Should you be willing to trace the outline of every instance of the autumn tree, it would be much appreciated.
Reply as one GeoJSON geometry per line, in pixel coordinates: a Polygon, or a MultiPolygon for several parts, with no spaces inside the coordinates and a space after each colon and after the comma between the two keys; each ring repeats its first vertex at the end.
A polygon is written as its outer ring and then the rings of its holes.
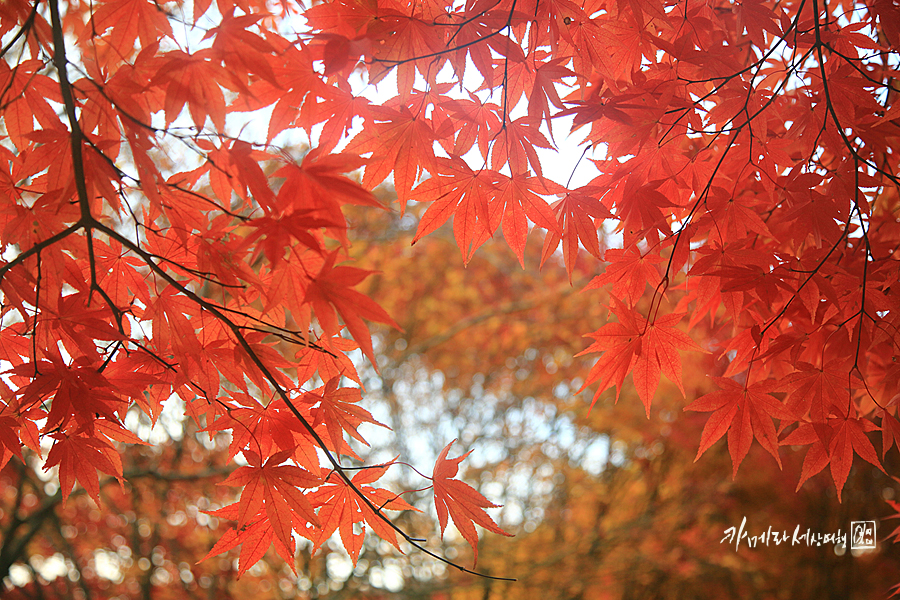
{"type": "MultiPolygon", "coordinates": [[[[828,467],[839,500],[852,466],[861,459],[879,469],[898,436],[898,198],[896,70],[900,39],[900,6],[893,2],[718,2],[483,0],[453,3],[339,0],[306,6],[294,3],[126,0],[76,2],[12,0],[0,6],[2,153],[0,304],[0,461],[57,470],[59,503],[68,503],[76,483],[99,502],[101,474],[127,486],[120,445],[140,441],[125,417],[140,414],[152,425],[168,405],[185,412],[210,440],[229,433],[227,457],[242,461],[222,482],[240,495],[211,515],[233,523],[207,556],[240,547],[240,574],[272,548],[292,567],[299,537],[319,549],[335,532],[354,561],[361,554],[366,529],[394,545],[440,555],[391,521],[392,511],[413,509],[401,493],[376,482],[400,462],[368,460],[360,427],[374,423],[359,370],[380,365],[369,326],[402,322],[361,290],[371,272],[350,262],[355,231],[347,226],[347,209],[393,210],[371,192],[385,181],[392,183],[401,210],[417,207],[414,243],[449,223],[464,263],[489,239],[501,236],[524,267],[527,237],[543,239],[540,260],[528,260],[528,274],[541,278],[535,262],[562,260],[572,282],[609,313],[584,330],[556,332],[569,340],[590,336],[582,390],[633,387],[648,416],[663,373],[686,398],[681,408],[710,415],[697,441],[699,457],[726,436],[733,477],[756,442],[781,466],[781,445],[806,446],[799,486],[828,467]],[[683,352],[704,355],[715,390],[689,396],[682,382],[683,352]],[[548,153],[581,134],[582,159],[564,168],[548,163],[548,153]]],[[[485,511],[494,504],[456,477],[460,461],[449,436],[421,487],[430,487],[441,534],[451,519],[477,556],[477,529],[504,534],[485,511]]]]}

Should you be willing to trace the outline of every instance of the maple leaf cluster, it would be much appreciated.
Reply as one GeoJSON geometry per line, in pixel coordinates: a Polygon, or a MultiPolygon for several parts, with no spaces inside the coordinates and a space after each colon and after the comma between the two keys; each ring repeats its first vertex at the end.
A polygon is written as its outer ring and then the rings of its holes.
{"type": "MultiPolygon", "coordinates": [[[[98,498],[98,471],[123,478],[117,444],[139,442],[123,421],[134,406],[154,421],[176,398],[205,433],[232,432],[231,454],[247,462],[223,483],[242,488],[239,500],[215,513],[237,523],[210,554],[241,545],[241,573],[272,545],[291,563],[298,535],[318,546],[336,531],[351,557],[358,558],[364,526],[396,546],[414,540],[392,525],[384,511],[413,508],[394,493],[371,486],[392,463],[372,465],[351,476],[341,459],[362,459],[360,426],[377,422],[364,406],[356,352],[378,365],[369,323],[397,324],[374,300],[356,289],[371,273],[349,263],[348,205],[383,210],[372,190],[390,179],[401,206],[423,204],[416,240],[449,223],[463,260],[500,233],[523,266],[528,237],[543,238],[542,261],[561,259],[568,272],[596,275],[586,289],[607,292],[610,320],[589,334],[599,358],[584,380],[600,394],[631,377],[648,415],[663,373],[681,389],[682,351],[712,353],[715,390],[685,407],[710,414],[697,456],[726,434],[735,473],[755,440],[778,461],[780,445],[808,446],[800,484],[829,466],[839,495],[856,455],[877,467],[899,437],[900,217],[898,65],[900,9],[895,3],[656,0],[470,0],[466,1],[332,0],[316,3],[147,0],[12,0],[0,6],[0,118],[0,251],[0,465],[22,457],[23,446],[57,468],[64,498],[77,482],[98,498]],[[587,185],[573,187],[541,158],[577,130],[592,158],[571,167],[598,171],[587,185]],[[257,140],[240,122],[249,113],[269,116],[257,140]],[[396,94],[376,101],[362,94],[367,87],[396,84],[396,94]],[[311,142],[306,155],[276,143],[296,135],[311,142]],[[881,430],[881,460],[868,434],[881,430]]],[[[503,534],[487,514],[491,502],[455,477],[459,459],[447,459],[448,445],[434,467],[435,510],[443,533],[449,515],[471,546],[478,544],[474,524],[503,534]]]]}
{"type": "MultiPolygon", "coordinates": [[[[155,424],[165,405],[180,400],[198,428],[212,436],[231,432],[230,456],[247,462],[221,484],[242,488],[237,502],[212,512],[236,524],[209,552],[213,556],[240,544],[240,574],[248,570],[272,545],[293,568],[298,536],[319,547],[336,532],[355,562],[367,527],[400,549],[400,539],[416,543],[391,523],[386,511],[414,510],[400,495],[373,485],[393,463],[369,466],[352,475],[341,460],[360,458],[354,449],[366,444],[359,425],[378,423],[362,405],[361,380],[351,354],[357,350],[376,363],[368,322],[397,325],[375,301],[355,289],[371,272],[348,264],[345,205],[384,208],[369,188],[348,175],[366,163],[357,153],[331,151],[363,103],[323,73],[333,69],[320,42],[292,41],[275,33],[265,2],[238,7],[195,2],[192,21],[205,32],[188,41],[175,38],[176,5],[140,0],[66,4],[54,2],[7,2],[0,13],[5,61],[1,61],[3,137],[0,288],[2,295],[0,422],[0,468],[14,457],[24,462],[23,447],[44,458],[44,469],[57,468],[63,503],[77,483],[100,502],[100,472],[124,481],[118,443],[144,443],[123,424],[130,409],[140,410],[155,424]],[[325,124],[322,143],[302,155],[229,135],[228,115],[271,106],[269,139],[290,126],[325,124]]],[[[473,521],[501,532],[483,509],[493,506],[467,484],[447,478],[444,454],[435,466],[435,505],[451,506],[456,522],[475,544],[473,521]]]]}

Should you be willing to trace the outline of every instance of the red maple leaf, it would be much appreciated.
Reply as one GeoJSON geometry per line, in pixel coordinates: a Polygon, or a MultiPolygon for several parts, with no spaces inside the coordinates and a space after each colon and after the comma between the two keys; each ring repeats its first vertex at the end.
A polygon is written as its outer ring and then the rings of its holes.
{"type": "Polygon", "coordinates": [[[304,535],[304,528],[296,523],[307,523],[318,527],[319,520],[308,498],[297,488],[313,488],[321,482],[319,477],[294,465],[283,464],[291,455],[291,451],[284,451],[273,454],[264,463],[257,453],[244,449],[243,453],[250,466],[240,467],[219,485],[243,486],[236,517],[238,530],[243,530],[254,522],[259,512],[264,511],[266,518],[273,528],[276,537],[285,548],[294,548],[294,543],[291,534],[292,528],[304,535]]]}
{"type": "Polygon", "coordinates": [[[529,117],[522,117],[513,121],[508,121],[499,133],[491,150],[491,168],[499,171],[507,162],[513,175],[527,172],[529,165],[539,179],[544,177],[535,147],[550,149],[552,145],[533,123],[529,117]]]}
{"type": "Polygon", "coordinates": [[[596,341],[577,356],[599,351],[603,353],[592,368],[581,390],[596,382],[601,382],[594,396],[595,403],[601,393],[611,385],[615,384],[618,398],[626,375],[632,370],[635,384],[648,416],[651,403],[663,372],[684,393],[681,379],[682,369],[678,350],[688,350],[701,351],[700,347],[686,334],[674,327],[683,319],[684,313],[675,313],[659,316],[652,323],[614,297],[609,310],[618,318],[618,322],[610,322],[588,336],[596,341]]]}
{"type": "Polygon", "coordinates": [[[75,434],[58,433],[52,435],[56,440],[49,452],[44,467],[45,472],[54,466],[59,466],[59,480],[64,502],[69,498],[76,480],[81,484],[98,505],[100,505],[98,469],[117,478],[122,483],[122,465],[120,455],[110,443],[97,437],[75,434]]]}
{"type": "Polygon", "coordinates": [[[473,171],[463,160],[457,158],[439,160],[440,173],[424,181],[414,190],[413,199],[422,202],[428,201],[432,203],[421,217],[413,244],[422,237],[434,231],[446,222],[450,216],[454,216],[453,230],[457,245],[467,262],[476,249],[489,239],[499,222],[491,229],[489,202],[496,192],[496,187],[501,176],[497,173],[489,170],[473,171]]]}
{"type": "Polygon", "coordinates": [[[824,443],[811,423],[802,423],[779,443],[783,445],[811,445],[804,458],[799,481],[796,490],[800,489],[805,482],[811,477],[822,471],[829,461],[829,456],[824,443]]]}
{"type": "Polygon", "coordinates": [[[593,289],[612,284],[612,295],[633,302],[637,301],[645,291],[647,285],[656,286],[661,279],[657,264],[662,263],[662,258],[656,254],[650,253],[645,254],[635,247],[631,247],[627,249],[607,249],[604,255],[604,260],[608,263],[604,272],[593,279],[585,289],[593,289]]]}
{"type": "Polygon", "coordinates": [[[148,46],[157,41],[162,35],[172,36],[172,29],[166,14],[156,3],[149,0],[107,0],[99,3],[93,15],[91,26],[82,29],[82,36],[104,34],[111,29],[107,39],[109,44],[124,56],[129,56],[133,52],[135,43],[139,37],[142,46],[148,46]]]}
{"type": "Polygon", "coordinates": [[[342,448],[346,446],[343,437],[344,431],[363,444],[369,445],[356,429],[363,423],[371,423],[388,428],[373,418],[370,412],[358,405],[362,398],[362,394],[360,388],[351,388],[339,387],[340,377],[333,377],[325,385],[303,395],[302,400],[307,403],[316,405],[310,410],[314,418],[313,427],[324,424],[332,445],[338,453],[343,453],[342,448]]]}
{"type": "MultiPolygon", "coordinates": [[[[489,202],[489,221],[494,223],[502,219],[504,238],[517,255],[520,263],[524,268],[524,253],[528,229],[527,223],[529,219],[538,226],[555,233],[560,233],[560,227],[547,202],[537,194],[552,193],[555,188],[546,184],[536,177],[529,177],[523,172],[519,172],[510,177],[503,176],[496,186],[496,199],[489,202]],[[501,219],[491,218],[491,214],[497,214],[501,219]]],[[[492,234],[496,229],[496,225],[492,225],[492,234]]]]}
{"type": "Polygon", "coordinates": [[[832,436],[829,448],[829,453],[831,472],[837,491],[839,503],[841,499],[841,494],[853,462],[854,453],[884,472],[885,472],[871,442],[865,434],[869,431],[877,430],[877,426],[867,419],[846,418],[848,419],[829,419],[829,425],[832,430],[832,436]]]}
{"type": "Polygon", "coordinates": [[[473,549],[475,563],[477,563],[478,551],[478,536],[474,525],[476,523],[491,532],[511,537],[512,535],[499,528],[484,509],[499,507],[486,499],[483,495],[466,483],[452,478],[457,475],[460,462],[469,455],[471,451],[454,459],[448,459],[447,454],[456,440],[452,440],[440,453],[435,464],[432,481],[433,481],[435,506],[440,524],[442,538],[450,516],[457,528],[473,549]]]}
{"type": "Polygon", "coordinates": [[[215,80],[234,85],[222,66],[212,59],[212,51],[202,50],[190,55],[178,50],[172,50],[166,54],[153,84],[166,89],[165,110],[167,123],[171,124],[179,115],[187,103],[192,118],[197,127],[202,128],[205,124],[207,116],[211,119],[214,126],[219,130],[225,130],[226,102],[222,89],[218,86],[208,86],[203,83],[215,80]]]}
{"type": "Polygon", "coordinates": [[[845,360],[835,359],[820,368],[802,361],[796,363],[796,371],[785,378],[783,384],[790,392],[786,405],[789,411],[800,417],[807,415],[815,422],[823,422],[832,415],[832,410],[839,414],[846,414],[850,400],[850,394],[847,388],[848,382],[848,367],[845,360]]]}
{"type": "Polygon", "coordinates": [[[420,114],[415,114],[403,106],[398,108],[386,107],[370,107],[370,113],[372,122],[366,125],[364,131],[353,139],[346,149],[347,152],[362,154],[371,152],[363,178],[363,185],[370,189],[387,178],[392,172],[395,186],[401,203],[406,200],[422,169],[432,173],[437,172],[432,145],[438,137],[433,128],[430,120],[420,114]]]}
{"type": "Polygon", "coordinates": [[[339,474],[322,469],[322,476],[325,483],[312,496],[315,502],[321,505],[319,515],[322,525],[313,538],[314,551],[320,546],[337,530],[345,548],[355,563],[358,559],[361,550],[365,532],[364,524],[368,524],[378,536],[400,549],[395,530],[387,522],[381,510],[416,510],[397,495],[368,485],[381,477],[394,462],[391,462],[362,469],[351,478],[353,485],[370,502],[366,502],[339,474]],[[357,523],[361,525],[359,532],[355,531],[357,523]]]}
{"type": "Polygon", "coordinates": [[[714,377],[714,381],[721,389],[702,396],[687,406],[685,410],[713,413],[709,418],[702,432],[700,445],[695,461],[728,431],[728,448],[733,462],[733,478],[747,453],[754,437],[776,460],[781,467],[776,430],[772,418],[792,420],[792,416],[783,405],[771,393],[778,387],[774,381],[765,380],[748,386],[728,378],[714,377]]]}
{"type": "Polygon", "coordinates": [[[598,242],[597,221],[613,217],[597,198],[602,193],[599,188],[587,186],[569,192],[560,200],[552,204],[552,208],[556,215],[561,232],[549,231],[545,238],[541,259],[542,266],[552,253],[556,251],[561,240],[563,244],[563,256],[570,283],[580,244],[594,257],[600,258],[600,247],[598,242]]]}
{"type": "MultiPolygon", "coordinates": [[[[208,553],[200,562],[225,552],[239,545],[241,546],[238,562],[238,578],[242,575],[252,566],[262,559],[269,548],[274,544],[278,553],[291,568],[296,572],[294,559],[295,545],[292,540],[288,546],[284,543],[280,536],[276,536],[273,524],[266,516],[264,512],[260,511],[244,526],[230,529],[217,541],[208,553]]],[[[206,511],[209,515],[229,520],[236,520],[240,505],[236,503],[215,511],[206,511]]],[[[304,528],[298,531],[308,537],[309,533],[304,528]]]]}
{"type": "Polygon", "coordinates": [[[328,254],[319,272],[308,284],[303,302],[311,305],[326,335],[335,336],[340,330],[337,319],[336,312],[341,316],[350,333],[373,365],[377,365],[373,351],[371,337],[363,319],[385,323],[400,330],[399,325],[379,306],[370,298],[350,288],[367,277],[372,272],[354,267],[344,266],[334,266],[339,254],[336,250],[328,254]]]}
{"type": "Polygon", "coordinates": [[[881,425],[882,435],[882,461],[886,453],[896,442],[900,452],[900,422],[885,410],[881,410],[882,421],[881,425]]]}

